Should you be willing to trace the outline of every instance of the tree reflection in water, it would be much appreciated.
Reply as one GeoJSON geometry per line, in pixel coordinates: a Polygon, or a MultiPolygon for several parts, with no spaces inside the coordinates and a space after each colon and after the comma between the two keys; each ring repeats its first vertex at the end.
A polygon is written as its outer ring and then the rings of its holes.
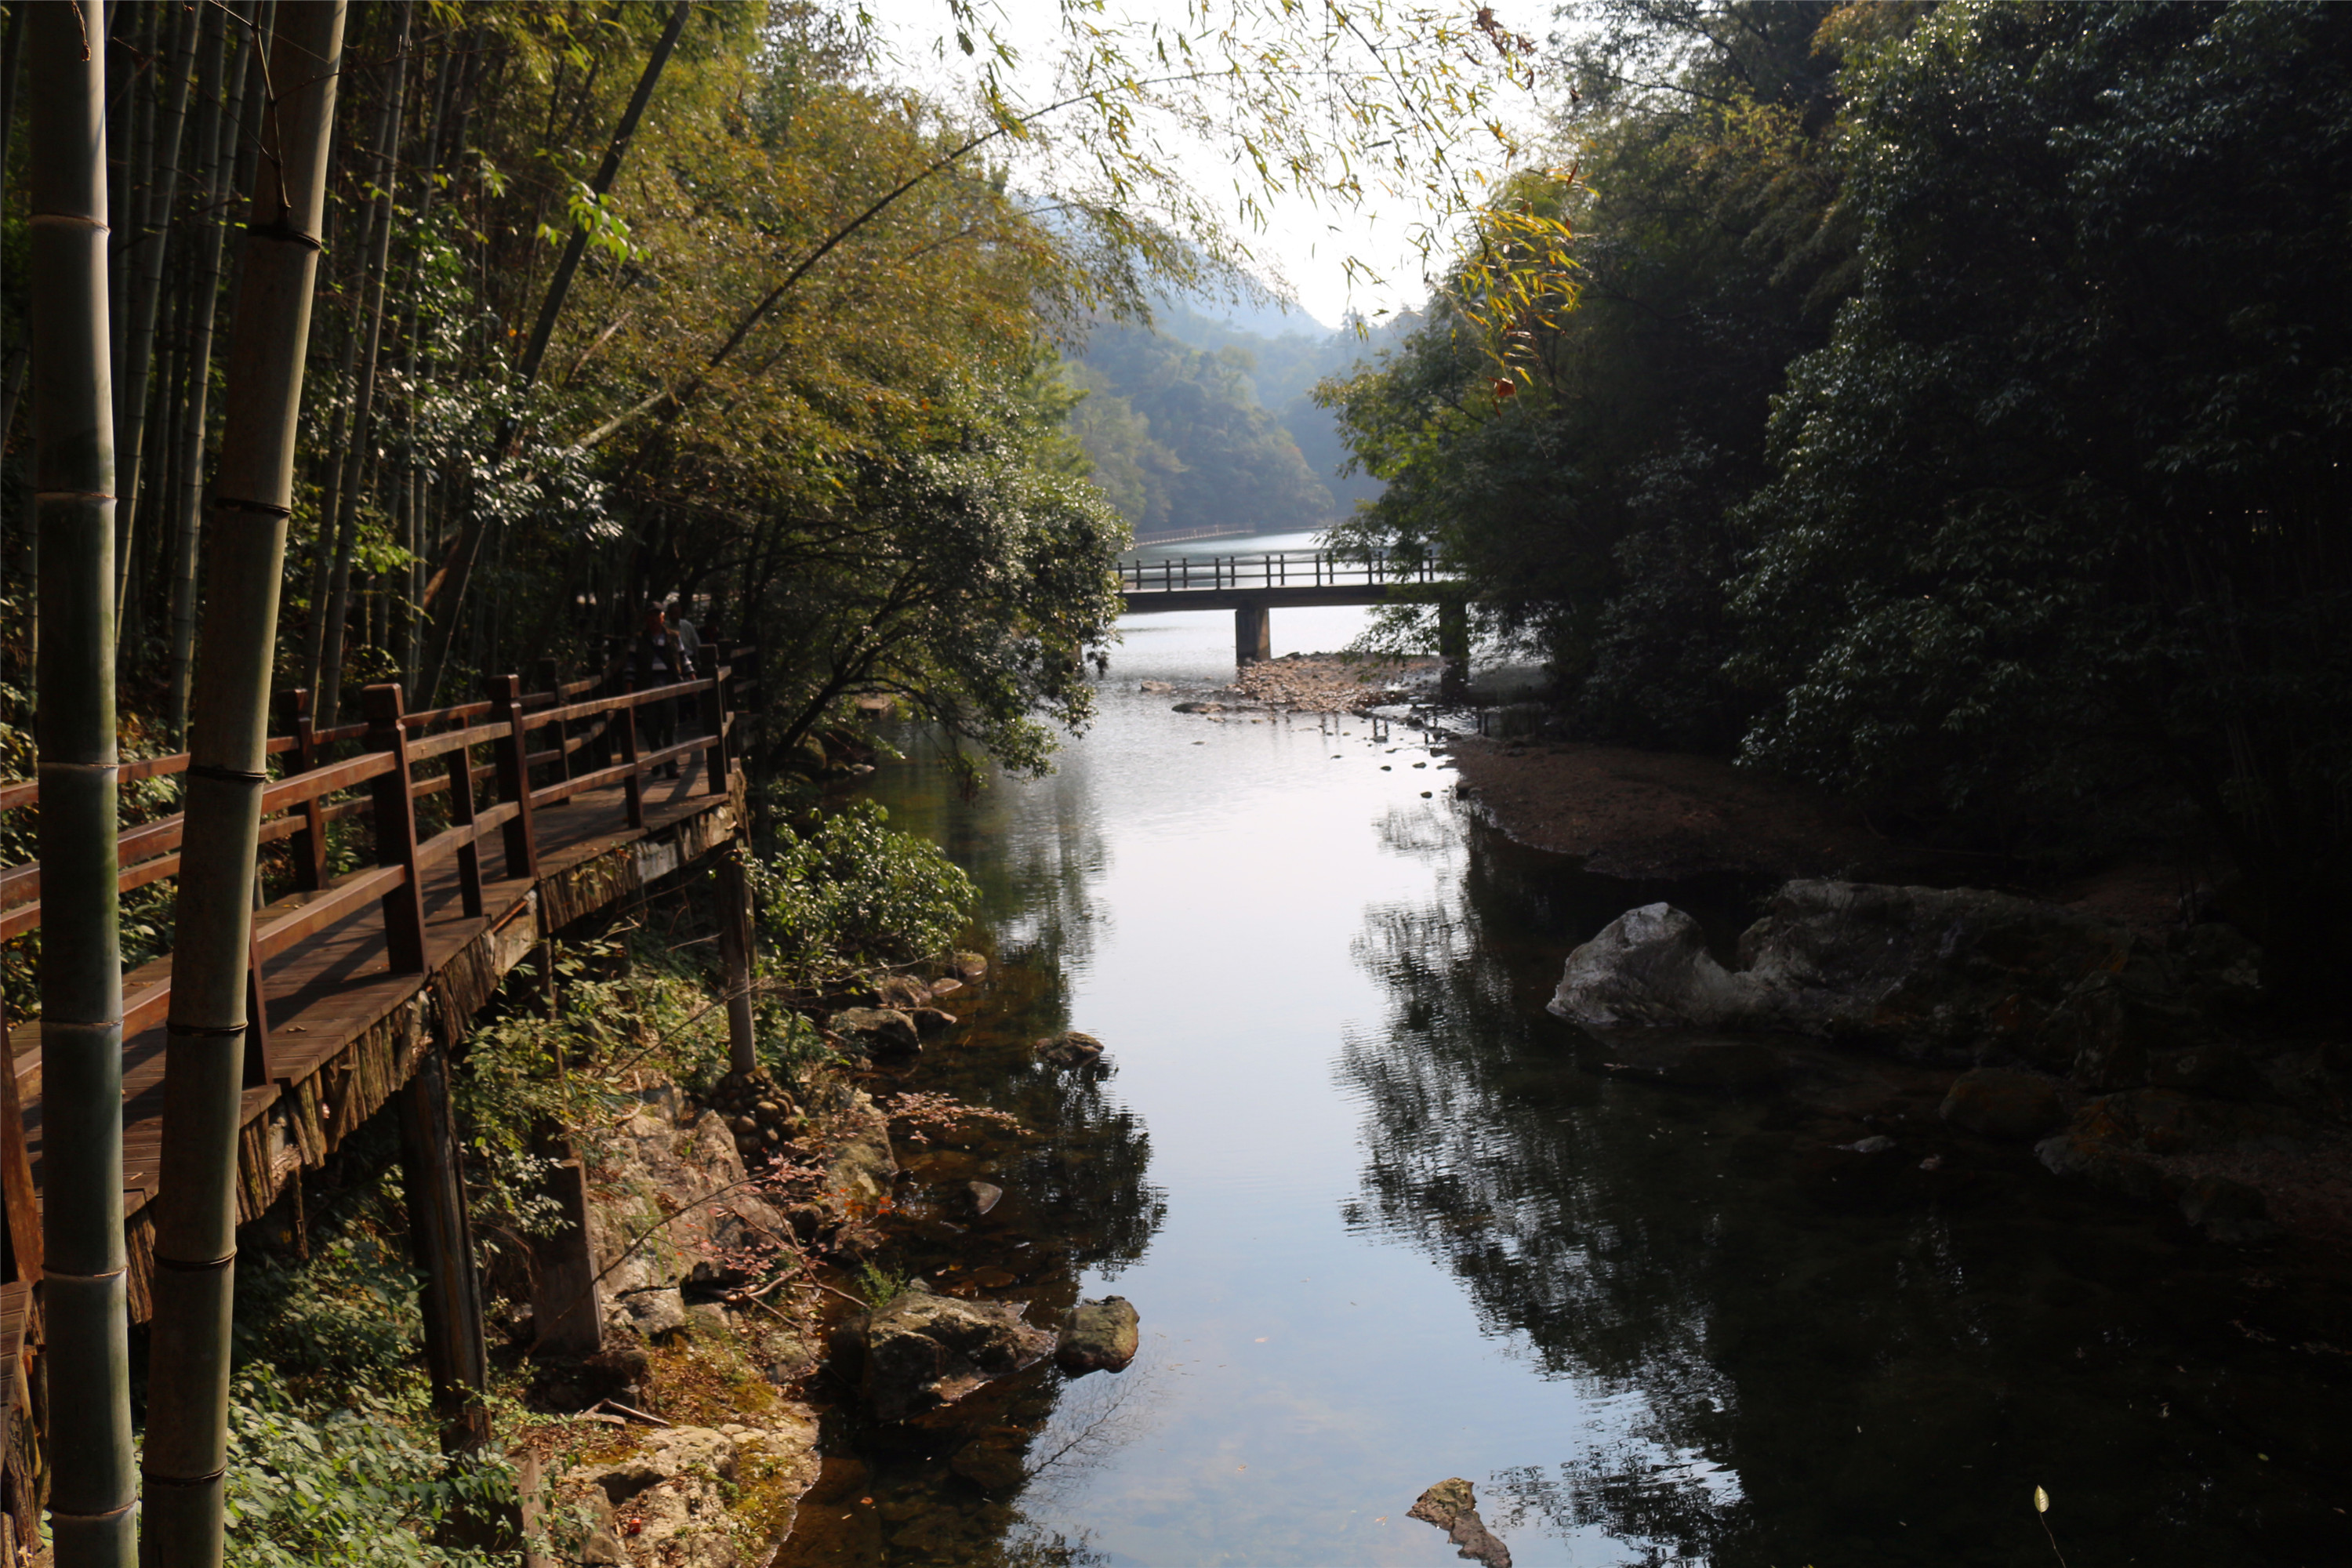
{"type": "MultiPolygon", "coordinates": [[[[1669,894],[1727,941],[1755,890],[1731,883],[1651,889],[1593,878],[1471,826],[1430,902],[1371,910],[1355,951],[1389,993],[1388,1018],[1347,1043],[1339,1070],[1365,1107],[1360,1193],[1345,1208],[1350,1227],[1402,1239],[1457,1277],[1486,1330],[1544,1377],[1576,1382],[1594,1419],[1480,1483],[1493,1528],[1547,1530],[1640,1563],[2025,1563],[2048,1551],[2027,1502],[2038,1484],[2062,1498],[2074,1541],[2099,1562],[2347,1561],[2336,1498],[2341,1364],[2269,1350],[2230,1325],[2264,1281],[2144,1215],[2046,1176],[2025,1151],[1952,1146],[1932,1114],[1947,1074],[1801,1047],[1791,1085],[1748,1099],[1674,1089],[1606,1071],[1611,1048],[1541,1011],[1565,952],[1625,909],[1669,894]],[[1876,1163],[1837,1147],[1885,1128],[1899,1152],[1876,1163]],[[1946,1149],[1949,1170],[1919,1171],[1928,1151],[1946,1149]]],[[[1399,854],[1444,855],[1444,836],[1422,814],[1398,813],[1381,838],[1399,854]]]]}

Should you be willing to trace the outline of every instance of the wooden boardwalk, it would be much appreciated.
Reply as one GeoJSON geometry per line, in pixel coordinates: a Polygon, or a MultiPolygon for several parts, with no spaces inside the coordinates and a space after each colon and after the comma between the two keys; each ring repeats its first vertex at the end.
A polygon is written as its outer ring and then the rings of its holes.
{"type": "MultiPolygon", "coordinates": [[[[286,842],[298,888],[257,911],[237,1196],[240,1225],[262,1217],[302,1169],[317,1167],[415,1075],[428,1054],[456,1047],[506,974],[549,935],[581,919],[635,901],[651,884],[698,866],[743,830],[743,775],[734,764],[731,655],[720,648],[718,675],[668,688],[598,697],[586,680],[526,696],[509,677],[482,701],[430,713],[404,715],[394,688],[369,689],[369,722],[313,732],[298,697],[270,750],[283,772],[264,797],[263,847],[286,842]],[[654,703],[677,713],[689,738],[658,751],[640,751],[636,723],[654,703]],[[331,822],[362,818],[341,849],[373,849],[373,863],[330,877],[331,822]]],[[[8,1028],[9,1067],[0,1086],[0,1430],[8,1434],[0,1506],[21,1524],[40,1496],[37,1432],[28,1445],[16,1412],[37,1410],[44,1152],[40,1024],[28,1020],[8,1028]]],[[[167,953],[125,974],[123,1191],[131,1317],[150,1316],[172,959],[167,953]]],[[[174,817],[122,829],[119,885],[126,890],[177,874],[181,821],[174,817]]],[[[0,935],[15,937],[39,925],[39,866],[0,868],[0,935]]],[[[125,778],[184,771],[185,754],[125,765],[125,778]]],[[[37,805],[37,784],[0,784],[0,811],[37,805]]]]}

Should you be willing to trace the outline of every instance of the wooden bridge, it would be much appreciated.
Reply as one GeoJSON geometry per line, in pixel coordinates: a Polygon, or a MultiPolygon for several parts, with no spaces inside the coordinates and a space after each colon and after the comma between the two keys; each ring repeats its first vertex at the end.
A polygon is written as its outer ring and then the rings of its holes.
{"type": "Polygon", "coordinates": [[[1382,552],[1346,552],[1322,549],[1238,553],[1222,553],[1122,560],[1118,568],[1124,608],[1129,614],[1175,610],[1232,609],[1235,616],[1237,665],[1270,658],[1272,608],[1327,605],[1364,605],[1401,602],[1434,602],[1440,606],[1441,650],[1450,662],[1468,654],[1467,614],[1457,583],[1425,561],[1409,562],[1382,552]]]}
{"type": "MultiPolygon", "coordinates": [[[[404,714],[399,687],[367,688],[363,723],[314,730],[303,692],[285,698],[260,829],[263,870],[292,889],[256,913],[237,1196],[239,1225],[259,1218],[376,1111],[396,1095],[426,1291],[427,1352],[437,1395],[484,1387],[479,1294],[448,1118],[446,1058],[508,973],[552,931],[626,900],[730,845],[745,825],[742,777],[734,754],[736,675],[752,650],[719,648],[710,678],[599,697],[596,679],[525,693],[513,675],[491,680],[482,700],[435,711],[404,714]],[[657,704],[696,736],[653,751],[640,745],[639,721],[657,704]],[[335,871],[354,845],[331,843],[331,824],[365,823],[358,868],[335,871]],[[419,1192],[419,1162],[442,1201],[419,1192]]],[[[14,1414],[37,1410],[44,1171],[40,1024],[33,1020],[9,1029],[10,1068],[0,1079],[0,1428],[9,1435],[0,1501],[28,1542],[41,1496],[38,1434],[14,1414]]],[[[124,1201],[132,1320],[150,1315],[171,958],[166,953],[124,975],[124,1201]]],[[[125,892],[175,877],[184,819],[174,815],[120,831],[118,888],[125,892]]],[[[34,862],[0,870],[0,938],[16,939],[39,927],[40,866],[34,862]]],[[[184,772],[183,753],[124,763],[122,783],[184,772]]],[[[0,813],[37,805],[37,783],[0,785],[0,813]]]]}

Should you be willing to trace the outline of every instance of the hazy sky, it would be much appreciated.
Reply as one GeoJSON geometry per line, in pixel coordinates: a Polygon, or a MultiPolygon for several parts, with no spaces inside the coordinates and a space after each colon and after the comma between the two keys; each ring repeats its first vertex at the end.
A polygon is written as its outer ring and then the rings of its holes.
{"type": "MultiPolygon", "coordinates": [[[[1411,231],[1433,214],[1417,195],[1388,194],[1357,209],[1319,207],[1299,199],[1276,205],[1264,232],[1248,232],[1248,242],[1277,268],[1307,311],[1326,326],[1337,325],[1350,307],[1366,314],[1420,304],[1426,296],[1423,261],[1410,241],[1411,231]],[[1343,264],[1351,254],[1384,275],[1385,287],[1349,284],[1343,264]]],[[[935,92],[961,96],[976,75],[971,63],[952,44],[952,24],[946,0],[887,0],[873,10],[895,62],[885,74],[935,92]]],[[[1016,88],[1026,103],[1049,102],[1062,42],[1062,0],[998,0],[989,5],[998,35],[1024,57],[1016,88]]],[[[1171,132],[1162,151],[1202,194],[1223,194],[1231,217],[1234,149],[1216,141],[1171,132]]],[[[1190,7],[1185,0],[1108,0],[1098,24],[1156,19],[1181,26],[1190,7]]],[[[1526,93],[1513,93],[1503,106],[1505,121],[1524,136],[1538,120],[1536,102],[1526,93]]],[[[1533,6],[1501,6],[1504,22],[1526,32],[1541,33],[1547,16],[1533,6]]],[[[1016,163],[1016,179],[1038,177],[1016,163]]]]}

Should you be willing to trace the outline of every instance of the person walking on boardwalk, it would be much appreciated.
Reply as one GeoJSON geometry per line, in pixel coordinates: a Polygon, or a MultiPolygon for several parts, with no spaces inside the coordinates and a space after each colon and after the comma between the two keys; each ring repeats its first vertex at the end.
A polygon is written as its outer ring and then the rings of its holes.
{"type": "MultiPolygon", "coordinates": [[[[693,679],[692,661],[658,605],[647,608],[634,651],[635,680],[640,690],[693,679]]],[[[658,752],[675,743],[677,721],[677,700],[673,695],[640,710],[650,748],[658,752]]],[[[675,779],[679,775],[675,758],[663,765],[663,776],[675,779]]]]}

